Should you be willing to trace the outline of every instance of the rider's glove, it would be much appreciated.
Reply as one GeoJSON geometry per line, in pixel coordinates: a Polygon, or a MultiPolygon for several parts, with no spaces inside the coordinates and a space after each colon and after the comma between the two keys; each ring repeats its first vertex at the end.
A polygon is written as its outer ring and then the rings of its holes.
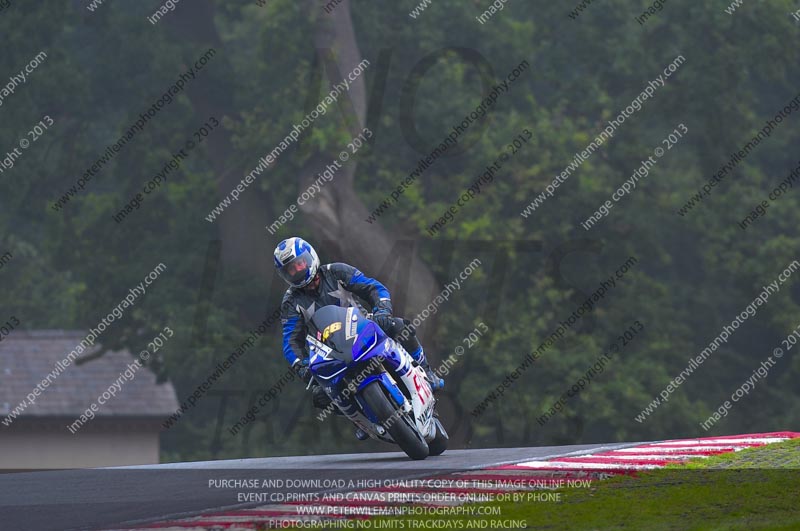
{"type": "Polygon", "coordinates": [[[392,315],[392,308],[391,301],[383,298],[373,310],[373,319],[379,327],[385,331],[390,331],[394,326],[394,321],[392,315]]]}
{"type": "Polygon", "coordinates": [[[311,375],[309,367],[305,364],[305,360],[297,360],[292,366],[292,368],[295,372],[300,380],[307,384],[311,380],[311,375]]]}

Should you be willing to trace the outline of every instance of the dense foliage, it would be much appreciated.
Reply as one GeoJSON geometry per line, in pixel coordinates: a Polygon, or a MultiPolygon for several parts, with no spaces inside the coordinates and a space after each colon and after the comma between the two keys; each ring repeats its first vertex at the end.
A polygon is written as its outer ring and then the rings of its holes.
{"type": "MultiPolygon", "coordinates": [[[[451,367],[442,409],[457,446],[514,446],[680,437],[706,433],[698,426],[753,373],[800,321],[800,292],[793,277],[643,423],[633,419],[797,256],[800,191],[790,189],[745,231],[737,224],[799,164],[800,112],[793,113],[698,204],[682,217],[676,212],[800,90],[800,69],[795,54],[800,36],[790,0],[747,3],[731,16],[715,3],[675,0],[641,26],[635,19],[651,2],[596,2],[573,20],[565,3],[510,1],[482,25],[477,19],[490,2],[438,0],[415,18],[408,17],[415,2],[343,2],[328,15],[319,3],[270,0],[261,8],[254,2],[185,2],[155,25],[146,20],[158,3],[108,2],[91,13],[80,2],[15,3],[0,14],[5,46],[0,58],[0,77],[14,74],[43,49],[48,57],[0,106],[0,152],[10,151],[46,114],[55,122],[0,178],[0,254],[9,249],[14,258],[0,270],[5,313],[17,316],[25,328],[89,328],[160,262],[169,268],[128,314],[101,337],[104,347],[138,351],[167,324],[176,331],[155,370],[173,382],[182,401],[277,307],[284,287],[271,271],[271,250],[281,238],[298,234],[318,245],[324,261],[346,261],[385,281],[399,300],[397,312],[411,318],[425,307],[402,302],[418,285],[405,272],[409,249],[414,249],[439,285],[421,298],[428,302],[476,256],[483,264],[443,306],[425,332],[425,345],[436,366],[482,321],[490,330],[451,367]],[[302,212],[272,236],[266,229],[308,185],[314,160],[332,161],[352,138],[359,107],[365,105],[374,140],[349,161],[355,200],[369,213],[523,60],[531,65],[459,141],[462,148],[438,158],[376,222],[343,220],[338,234],[360,252],[346,252],[302,212]],[[212,224],[204,217],[284,138],[351,68],[344,65],[342,20],[349,15],[359,58],[370,61],[362,80],[323,116],[212,224]],[[51,207],[120,136],[210,47],[217,52],[195,79],[58,212],[51,207]],[[686,62],[527,219],[519,214],[679,54],[686,62]],[[478,418],[470,412],[632,255],[638,262],[478,418]],[[580,227],[680,123],[689,130],[634,189],[588,232],[580,227]],[[113,218],[211,116],[221,123],[141,205],[118,224],[113,218]],[[434,237],[427,230],[526,128],[533,136],[434,237]],[[645,327],[544,427],[536,421],[636,322],[645,327]],[[377,257],[383,271],[362,264],[377,251],[358,241],[366,230],[380,230],[394,251],[377,257]]],[[[165,460],[307,453],[383,448],[355,441],[351,427],[340,419],[318,422],[303,387],[294,381],[235,437],[227,430],[285,371],[278,324],[164,435],[165,460]]],[[[709,434],[791,429],[800,423],[799,362],[791,350],[709,434]]],[[[328,195],[307,208],[332,209],[328,195]]],[[[339,176],[326,187],[348,186],[339,176]]]]}

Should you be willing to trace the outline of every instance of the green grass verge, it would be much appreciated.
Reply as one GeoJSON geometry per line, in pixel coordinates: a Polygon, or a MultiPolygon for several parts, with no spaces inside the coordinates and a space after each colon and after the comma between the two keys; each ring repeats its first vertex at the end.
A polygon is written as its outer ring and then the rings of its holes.
{"type": "Polygon", "coordinates": [[[620,477],[594,482],[590,488],[567,488],[548,492],[558,495],[559,501],[521,503],[497,502],[477,504],[473,507],[500,507],[500,515],[467,517],[429,516],[378,518],[369,523],[371,529],[521,529],[514,522],[526,521],[528,529],[567,530],[800,530],[800,438],[788,441],[693,461],[685,465],[673,465],[666,468],[642,473],[637,477],[620,477]]]}
{"type": "Polygon", "coordinates": [[[682,465],[672,465],[668,468],[687,469],[800,469],[800,437],[783,442],[759,447],[749,448],[738,452],[718,455],[705,459],[696,459],[682,465]]]}

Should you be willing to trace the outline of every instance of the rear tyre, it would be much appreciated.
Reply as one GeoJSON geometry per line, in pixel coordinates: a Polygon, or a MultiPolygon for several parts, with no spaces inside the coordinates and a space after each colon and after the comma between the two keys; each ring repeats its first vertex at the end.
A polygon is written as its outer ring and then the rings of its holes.
{"type": "Polygon", "coordinates": [[[424,460],[429,454],[429,447],[425,440],[418,435],[416,430],[410,424],[407,415],[403,414],[398,416],[398,410],[386,395],[380,382],[374,381],[365,387],[362,393],[362,398],[370,409],[376,416],[379,422],[389,433],[397,444],[413,460],[424,460]]]}
{"type": "Polygon", "coordinates": [[[433,419],[436,426],[436,435],[434,439],[428,443],[430,456],[437,456],[443,453],[448,447],[449,437],[443,426],[437,417],[433,419]]]}

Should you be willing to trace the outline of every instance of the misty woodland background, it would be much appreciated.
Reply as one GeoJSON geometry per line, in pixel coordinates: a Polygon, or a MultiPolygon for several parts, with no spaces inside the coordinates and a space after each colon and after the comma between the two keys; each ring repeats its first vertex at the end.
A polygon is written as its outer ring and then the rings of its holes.
{"type": "MultiPolygon", "coordinates": [[[[56,122],[0,179],[0,254],[10,250],[14,258],[0,270],[3,313],[19,318],[22,328],[89,329],[161,261],[169,268],[138,303],[101,337],[104,348],[139,351],[166,325],[176,331],[155,369],[185,399],[278,305],[285,286],[273,271],[271,252],[281,238],[298,234],[315,244],[324,262],[345,261],[384,281],[394,294],[396,314],[414,317],[469,262],[479,257],[483,265],[420,331],[435,366],[481,321],[491,330],[451,368],[441,409],[456,447],[516,446],[682,437],[704,434],[699,426],[800,322],[800,292],[793,278],[644,423],[633,418],[770,282],[799,255],[800,189],[786,194],[745,232],[736,225],[797,165],[800,115],[794,114],[685,217],[675,212],[800,89],[800,27],[788,13],[798,8],[794,1],[749,2],[729,16],[718,3],[675,0],[641,26],[634,20],[650,2],[611,0],[593,4],[573,21],[566,3],[512,0],[483,25],[476,20],[490,2],[437,0],[415,19],[408,15],[416,2],[344,1],[328,14],[321,3],[283,0],[257,2],[185,1],[155,25],[146,20],[161,3],[109,1],[91,13],[82,2],[17,2],[0,13],[4,50],[0,57],[0,80],[15,73],[42,49],[49,57],[0,108],[0,152],[9,151],[46,114],[56,122]],[[365,222],[370,213],[441,139],[480,103],[489,79],[498,82],[524,59],[532,65],[479,125],[471,127],[457,155],[440,158],[375,224],[365,222]],[[334,83],[364,58],[371,64],[349,92],[212,224],[204,216],[320,101],[334,83]],[[58,213],[50,207],[133,121],[210,47],[218,52],[181,95],[58,213]],[[687,60],[665,85],[528,220],[518,213],[679,53],[687,60]],[[468,413],[631,255],[639,261],[603,300],[478,419],[468,413]],[[298,217],[272,236],[266,229],[352,139],[352,124],[370,125],[374,142],[358,152],[298,217]],[[637,188],[589,232],[580,226],[680,122],[690,130],[637,188]],[[534,134],[528,145],[434,238],[425,231],[525,127],[534,134]],[[222,122],[143,205],[120,224],[111,219],[210,116],[222,122]],[[646,327],[565,410],[542,427],[535,421],[637,319],[646,327]],[[472,49],[485,59],[478,64],[465,60],[458,47],[472,49]]],[[[227,430],[245,412],[254,394],[269,388],[286,371],[277,324],[163,437],[164,461],[382,449],[377,443],[359,443],[343,419],[315,420],[309,394],[295,381],[243,432],[233,437],[227,430]]],[[[707,434],[795,429],[800,424],[799,359],[790,351],[752,393],[707,434]]]]}

